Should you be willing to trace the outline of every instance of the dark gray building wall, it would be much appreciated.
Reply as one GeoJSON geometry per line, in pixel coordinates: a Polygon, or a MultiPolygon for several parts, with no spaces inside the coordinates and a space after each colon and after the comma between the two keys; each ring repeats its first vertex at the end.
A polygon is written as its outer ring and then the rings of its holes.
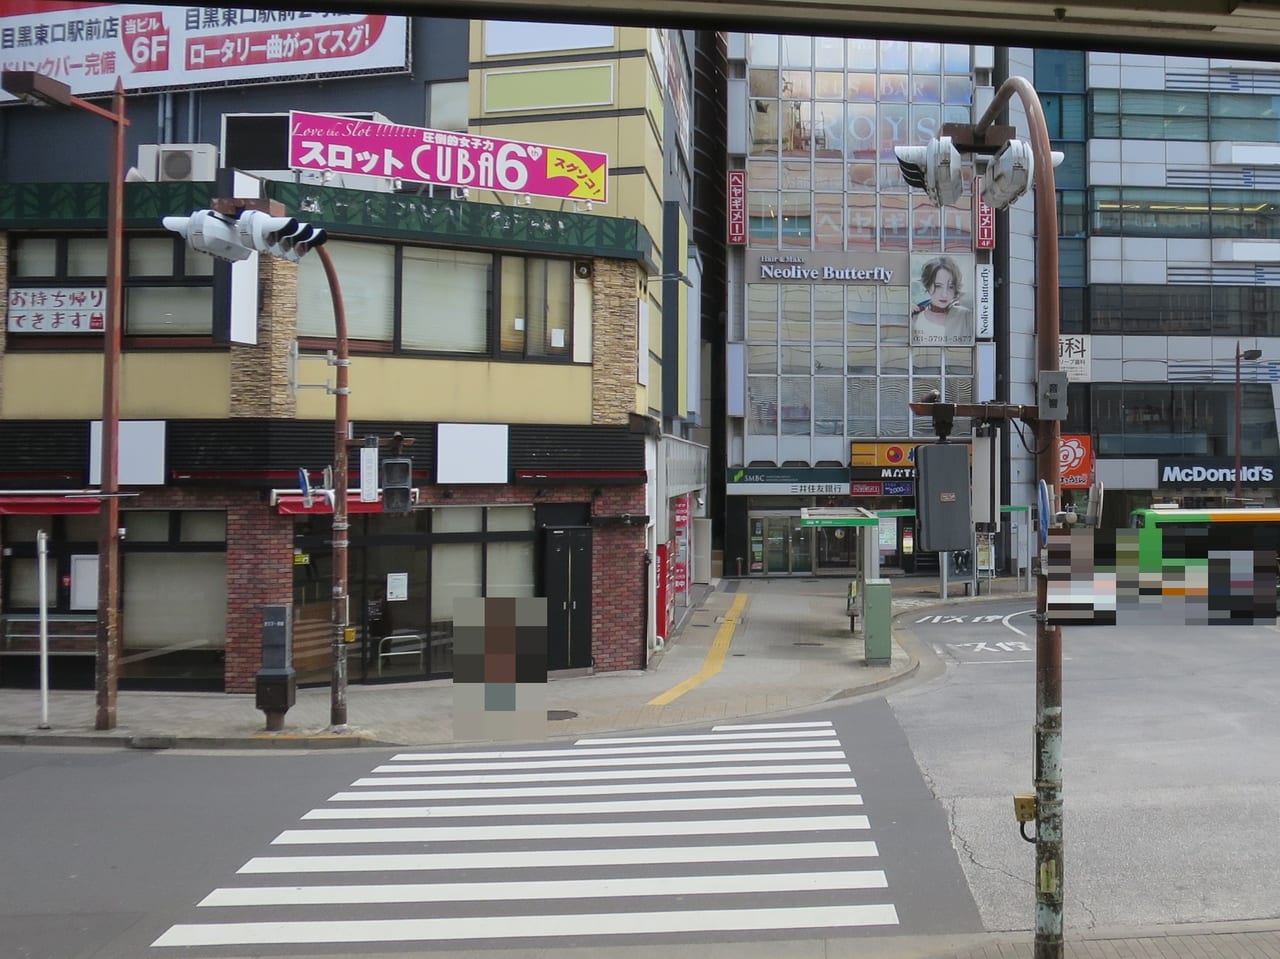
{"type": "MultiPolygon", "coordinates": [[[[295,109],[316,112],[381,112],[394,122],[424,126],[427,111],[427,83],[467,79],[469,20],[416,17],[411,25],[410,72],[360,77],[335,76],[308,80],[205,88],[188,92],[126,94],[126,114],[130,122],[126,144],[126,164],[135,164],[140,143],[209,143],[221,146],[223,113],[277,113],[295,109]]],[[[113,124],[80,110],[0,108],[0,179],[9,182],[100,182],[107,177],[113,124]]],[[[110,108],[109,98],[94,98],[92,102],[110,108]]]]}

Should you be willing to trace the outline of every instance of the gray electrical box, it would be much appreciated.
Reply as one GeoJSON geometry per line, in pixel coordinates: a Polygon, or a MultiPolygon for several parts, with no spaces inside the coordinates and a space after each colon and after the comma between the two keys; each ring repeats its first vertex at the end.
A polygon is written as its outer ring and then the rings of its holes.
{"type": "Polygon", "coordinates": [[[262,648],[262,670],[284,670],[291,667],[292,609],[290,605],[280,604],[263,605],[262,648]]]}
{"type": "Polygon", "coordinates": [[[916,450],[917,483],[916,498],[918,528],[916,548],[928,552],[970,549],[973,531],[968,447],[960,444],[942,443],[918,446],[916,450]]]}
{"type": "Polygon", "coordinates": [[[1062,371],[1040,371],[1038,375],[1038,416],[1040,420],[1065,421],[1067,417],[1067,373],[1062,371]]]}

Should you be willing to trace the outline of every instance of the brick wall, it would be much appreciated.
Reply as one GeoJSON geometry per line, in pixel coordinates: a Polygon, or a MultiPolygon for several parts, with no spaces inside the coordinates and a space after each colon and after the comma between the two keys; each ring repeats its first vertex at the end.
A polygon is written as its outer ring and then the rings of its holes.
{"type": "Polygon", "coordinates": [[[259,291],[259,309],[256,345],[232,344],[230,348],[230,413],[231,417],[290,418],[296,415],[296,399],[289,394],[289,351],[297,331],[297,264],[276,257],[260,255],[258,269],[259,291]]]}
{"type": "MultiPolygon", "coordinates": [[[[644,617],[648,602],[647,574],[645,565],[646,531],[644,526],[600,526],[593,531],[592,604],[592,641],[595,669],[600,672],[616,670],[644,668],[646,659],[644,617]]],[[[641,486],[604,487],[593,505],[593,516],[611,516],[627,513],[641,516],[645,511],[645,489],[641,486]]]]}
{"type": "Polygon", "coordinates": [[[593,278],[592,373],[592,424],[618,424],[627,422],[629,413],[636,409],[638,360],[637,265],[629,261],[595,259],[593,278]]]}

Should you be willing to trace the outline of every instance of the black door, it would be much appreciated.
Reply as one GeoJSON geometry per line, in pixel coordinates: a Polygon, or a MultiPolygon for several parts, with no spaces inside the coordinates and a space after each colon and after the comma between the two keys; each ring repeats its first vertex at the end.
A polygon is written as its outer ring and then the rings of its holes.
{"type": "Polygon", "coordinates": [[[548,624],[548,670],[588,667],[592,665],[591,650],[591,529],[587,527],[545,527],[543,566],[548,624]]]}

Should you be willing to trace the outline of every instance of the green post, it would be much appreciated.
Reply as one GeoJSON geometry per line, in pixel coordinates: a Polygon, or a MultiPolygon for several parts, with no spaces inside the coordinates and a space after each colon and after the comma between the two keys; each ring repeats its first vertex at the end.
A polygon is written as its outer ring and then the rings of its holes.
{"type": "Polygon", "coordinates": [[[864,661],[866,666],[889,666],[891,661],[892,637],[891,617],[892,609],[892,592],[890,579],[867,579],[864,585],[863,613],[864,617],[864,661]]]}

